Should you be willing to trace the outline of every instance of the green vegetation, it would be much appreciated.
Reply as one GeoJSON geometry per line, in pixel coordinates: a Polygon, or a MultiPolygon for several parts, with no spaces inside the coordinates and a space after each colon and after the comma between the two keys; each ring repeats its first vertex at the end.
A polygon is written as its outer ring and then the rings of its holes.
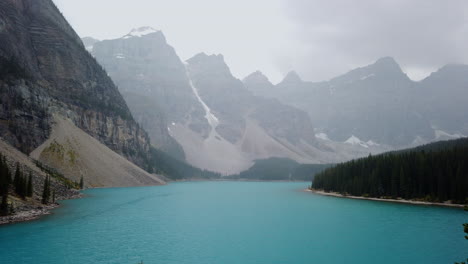
{"type": "Polygon", "coordinates": [[[31,197],[32,195],[32,182],[30,187],[29,184],[28,180],[21,170],[21,169],[18,162],[16,166],[14,182],[13,183],[16,194],[18,194],[23,200],[27,197],[31,197]],[[31,188],[31,190],[28,189],[31,188]]]}
{"type": "Polygon", "coordinates": [[[30,171],[27,184],[27,195],[28,197],[32,197],[33,195],[33,185],[32,174],[30,171]]]}
{"type": "Polygon", "coordinates": [[[216,173],[209,171],[203,170],[196,168],[165,153],[155,148],[151,147],[151,164],[155,166],[154,172],[158,174],[162,174],[172,180],[178,180],[195,178],[196,179],[218,179],[222,176],[218,173],[216,173]]]}
{"type": "Polygon", "coordinates": [[[28,178],[26,177],[20,167],[19,163],[16,164],[14,179],[12,179],[12,172],[7,163],[6,157],[0,154],[0,194],[2,198],[0,206],[0,216],[8,215],[12,213],[13,209],[12,205],[9,205],[8,198],[10,191],[18,196],[23,199],[26,199],[26,197],[33,197],[32,175],[30,171],[28,178]]]}
{"type": "Polygon", "coordinates": [[[51,168],[44,164],[36,160],[35,163],[37,167],[38,167],[44,172],[48,175],[57,180],[63,183],[67,188],[72,189],[79,189],[80,186],[79,183],[73,181],[67,178],[62,174],[60,173],[55,169],[51,168]]]}
{"type": "Polygon", "coordinates": [[[8,203],[8,196],[9,186],[11,182],[11,173],[7,164],[4,156],[0,154],[0,194],[2,198],[0,206],[0,216],[4,216],[9,214],[10,213],[10,209],[8,203]]]}
{"type": "Polygon", "coordinates": [[[232,179],[263,180],[280,180],[303,181],[311,181],[316,174],[332,166],[331,165],[325,164],[300,164],[292,160],[285,158],[269,158],[271,159],[257,160],[253,166],[246,171],[240,173],[240,174],[229,176],[225,178],[232,179]]]}
{"type": "Polygon", "coordinates": [[[468,203],[468,145],[468,139],[456,140],[436,143],[413,149],[373,156],[340,164],[317,175],[313,181],[312,188],[357,196],[362,196],[392,198],[416,199],[433,202],[443,202],[450,200],[454,203],[468,203]]]}
{"type": "Polygon", "coordinates": [[[84,181],[83,176],[81,176],[79,186],[81,190],[84,189],[84,181]]]}
{"type": "Polygon", "coordinates": [[[50,200],[51,192],[51,185],[50,176],[47,176],[44,182],[42,197],[42,204],[48,204],[50,200]]]}

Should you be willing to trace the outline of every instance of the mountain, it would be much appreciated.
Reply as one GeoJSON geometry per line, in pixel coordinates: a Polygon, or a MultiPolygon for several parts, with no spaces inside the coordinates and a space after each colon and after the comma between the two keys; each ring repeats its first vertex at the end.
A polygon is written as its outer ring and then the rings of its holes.
{"type": "MultiPolygon", "coordinates": [[[[243,82],[233,76],[222,55],[208,55],[201,53],[183,63],[174,50],[167,42],[162,32],[148,27],[135,29],[121,38],[94,43],[91,53],[103,66],[118,86],[135,117],[149,133],[153,145],[174,157],[188,162],[195,167],[227,174],[239,172],[250,167],[254,160],[275,157],[289,158],[304,163],[323,163],[336,162],[378,150],[358,146],[330,146],[315,137],[314,127],[306,112],[281,103],[277,100],[257,96],[246,88],[243,82]]],[[[267,88],[273,86],[261,73],[256,73],[258,81],[265,83],[267,88]]],[[[251,81],[256,83],[256,76],[251,76],[251,81]]]]}
{"type": "MultiPolygon", "coordinates": [[[[234,172],[253,164],[253,160],[275,157],[288,158],[303,163],[325,163],[345,160],[351,156],[358,155],[347,150],[337,151],[336,146],[332,147],[316,139],[312,123],[305,112],[298,109],[281,103],[277,100],[256,96],[245,87],[244,83],[232,75],[222,55],[209,55],[201,53],[186,61],[188,73],[195,92],[206,110],[206,117],[211,127],[208,137],[204,138],[194,134],[179,125],[171,129],[173,135],[180,143],[190,137],[192,139],[182,144],[188,156],[188,161],[197,164],[203,168],[211,168],[211,163],[221,164],[226,163],[225,167],[220,169],[229,168],[228,172],[234,172]],[[237,167],[226,167],[237,164],[237,167]],[[202,153],[207,153],[204,157],[202,153]]],[[[361,155],[367,155],[370,149],[362,150],[361,155]]]]}
{"type": "Polygon", "coordinates": [[[244,78],[242,81],[246,87],[251,88],[249,89],[254,95],[258,96],[262,96],[269,93],[274,89],[275,89],[274,85],[271,83],[267,76],[265,76],[262,72],[258,71],[257,71],[253,73],[244,78]]]}
{"type": "Polygon", "coordinates": [[[382,198],[393,198],[416,199],[422,201],[432,202],[466,204],[468,200],[468,195],[466,191],[468,187],[468,167],[466,163],[468,159],[468,138],[434,143],[420,147],[397,152],[392,152],[340,164],[316,175],[313,181],[312,188],[326,191],[359,196],[382,198]]]}
{"type": "Polygon", "coordinates": [[[86,37],[82,38],[82,41],[87,51],[92,52],[95,43],[99,42],[99,40],[97,39],[95,39],[91,37],[86,37]]]}
{"type": "Polygon", "coordinates": [[[436,139],[451,139],[461,137],[468,134],[468,118],[466,114],[468,107],[468,65],[446,65],[417,84],[419,91],[424,94],[418,101],[418,109],[427,119],[434,131],[436,139]]]}
{"type": "Polygon", "coordinates": [[[197,100],[190,86],[185,67],[172,47],[168,45],[162,32],[148,27],[144,27],[133,30],[122,38],[111,40],[105,40],[94,44],[92,54],[101,63],[118,86],[133,113],[138,121],[148,132],[153,145],[183,160],[185,156],[180,145],[169,136],[168,129],[173,123],[185,123],[198,132],[207,131],[209,125],[204,117],[204,110],[197,100]]]}
{"type": "Polygon", "coordinates": [[[317,136],[339,142],[361,142],[374,144],[387,145],[397,148],[419,144],[435,140],[455,138],[468,134],[468,120],[464,114],[467,110],[467,89],[468,83],[467,66],[461,65],[451,65],[444,67],[421,82],[415,82],[409,79],[394,59],[390,57],[384,57],[369,66],[358,68],[328,81],[315,83],[304,81],[294,72],[289,73],[282,82],[266,90],[264,85],[245,80],[246,88],[262,96],[272,98],[276,98],[282,102],[299,108],[307,112],[317,129],[317,136]]]}
{"type": "Polygon", "coordinates": [[[159,180],[131,163],[147,170],[152,169],[149,137],[134,119],[126,103],[116,87],[104,70],[86,50],[81,40],[65,19],[51,0],[5,0],[0,3],[1,26],[0,33],[0,132],[5,141],[27,154],[34,152],[41,162],[53,166],[60,172],[66,172],[70,163],[77,162],[81,168],[80,173],[65,175],[78,182],[82,175],[87,183],[97,182],[95,186],[118,186],[160,184],[159,180]],[[88,158],[98,154],[101,161],[121,163],[128,169],[124,178],[107,178],[97,172],[99,164],[88,158]],[[53,156],[38,152],[38,147],[55,152],[53,156]],[[91,139],[95,140],[93,149],[86,147],[91,139]],[[56,134],[57,131],[73,132],[70,134],[56,134]],[[43,145],[51,143],[55,148],[43,145]],[[96,153],[90,153],[97,149],[101,149],[96,153]],[[68,130],[63,129],[65,123],[68,130]]]}

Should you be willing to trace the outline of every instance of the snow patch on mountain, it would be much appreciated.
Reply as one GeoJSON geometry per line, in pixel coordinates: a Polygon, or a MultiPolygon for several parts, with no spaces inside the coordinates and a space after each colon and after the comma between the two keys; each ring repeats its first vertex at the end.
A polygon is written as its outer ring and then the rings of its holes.
{"type": "Polygon", "coordinates": [[[366,142],[366,146],[367,145],[371,147],[375,146],[379,146],[381,145],[371,140],[370,140],[366,142]]]}
{"type": "Polygon", "coordinates": [[[219,125],[219,121],[217,117],[213,114],[211,110],[208,106],[203,100],[200,96],[198,90],[194,85],[187,71],[187,77],[189,81],[189,84],[197,99],[205,110],[205,117],[211,127],[212,131],[215,131],[216,127],[219,125]]]}
{"type": "Polygon", "coordinates": [[[327,141],[331,141],[329,138],[327,134],[323,133],[317,133],[319,134],[315,134],[315,137],[319,139],[327,141]]]}
{"type": "Polygon", "coordinates": [[[353,135],[343,143],[347,144],[360,146],[366,148],[377,146],[379,146],[380,145],[376,143],[371,140],[370,140],[367,142],[365,142],[361,140],[357,137],[353,135]]]}
{"type": "Polygon", "coordinates": [[[364,76],[360,78],[361,81],[365,80],[374,76],[376,75],[374,74],[371,74],[364,76]]]}
{"type": "Polygon", "coordinates": [[[123,37],[125,39],[131,38],[134,37],[140,37],[154,33],[156,33],[160,31],[155,29],[154,29],[150,27],[139,27],[141,28],[134,29],[128,34],[123,37]]]}
{"type": "Polygon", "coordinates": [[[455,134],[451,134],[447,132],[440,130],[435,130],[435,133],[436,139],[456,139],[460,138],[465,137],[464,135],[456,133],[455,134]]]}

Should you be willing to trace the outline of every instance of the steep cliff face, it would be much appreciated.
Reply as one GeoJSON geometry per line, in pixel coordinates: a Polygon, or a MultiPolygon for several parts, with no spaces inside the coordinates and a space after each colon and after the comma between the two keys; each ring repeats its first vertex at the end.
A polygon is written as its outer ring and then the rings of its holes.
{"type": "Polygon", "coordinates": [[[134,120],[124,100],[116,87],[103,69],[86,50],[80,39],[61,14],[51,0],[2,0],[0,6],[0,131],[9,143],[26,153],[31,152],[48,138],[53,121],[51,114],[58,114],[72,120],[75,125],[113,150],[140,166],[146,168],[149,157],[149,139],[146,133],[134,120]]]}
{"type": "MultiPolygon", "coordinates": [[[[173,48],[168,44],[162,32],[148,27],[141,27],[133,30],[121,38],[103,41],[95,43],[88,49],[105,68],[118,86],[138,122],[148,131],[153,145],[167,152],[180,159],[184,159],[184,154],[181,148],[168,132],[173,123],[182,123],[187,124],[195,131],[207,135],[209,127],[204,117],[204,112],[202,107],[198,102],[190,86],[185,67],[173,48]]],[[[87,39],[82,39],[88,43],[87,39]]]]}

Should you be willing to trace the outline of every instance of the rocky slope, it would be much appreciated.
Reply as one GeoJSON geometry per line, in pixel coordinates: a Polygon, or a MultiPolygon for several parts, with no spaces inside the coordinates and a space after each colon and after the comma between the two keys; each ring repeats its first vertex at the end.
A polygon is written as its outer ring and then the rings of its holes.
{"type": "Polygon", "coordinates": [[[318,136],[340,142],[389,145],[395,148],[419,144],[433,140],[448,139],[468,134],[466,113],[467,109],[468,66],[456,65],[447,66],[420,82],[414,82],[407,77],[394,59],[387,57],[379,60],[371,65],[353,70],[343,75],[326,82],[315,83],[303,81],[296,73],[290,72],[280,84],[274,85],[269,83],[256,72],[244,80],[247,88],[258,95],[278,99],[285,103],[290,104],[307,111],[316,127],[318,136]]]}
{"type": "Polygon", "coordinates": [[[134,120],[124,100],[111,80],[106,73],[87,52],[80,39],[60,13],[51,0],[6,0],[0,2],[0,73],[0,130],[5,140],[25,153],[29,153],[45,141],[50,133],[52,119],[50,114],[58,113],[72,120],[74,124],[118,153],[122,154],[130,160],[143,167],[148,167],[149,139],[147,135],[134,120]]]}
{"type": "Polygon", "coordinates": [[[56,168],[61,174],[66,175],[68,179],[78,182],[83,178],[85,187],[116,187],[135,186],[156,185],[165,184],[162,180],[157,177],[152,175],[130,162],[77,127],[70,120],[55,116],[51,135],[48,140],[31,153],[31,157],[51,167],[56,168]]]}

